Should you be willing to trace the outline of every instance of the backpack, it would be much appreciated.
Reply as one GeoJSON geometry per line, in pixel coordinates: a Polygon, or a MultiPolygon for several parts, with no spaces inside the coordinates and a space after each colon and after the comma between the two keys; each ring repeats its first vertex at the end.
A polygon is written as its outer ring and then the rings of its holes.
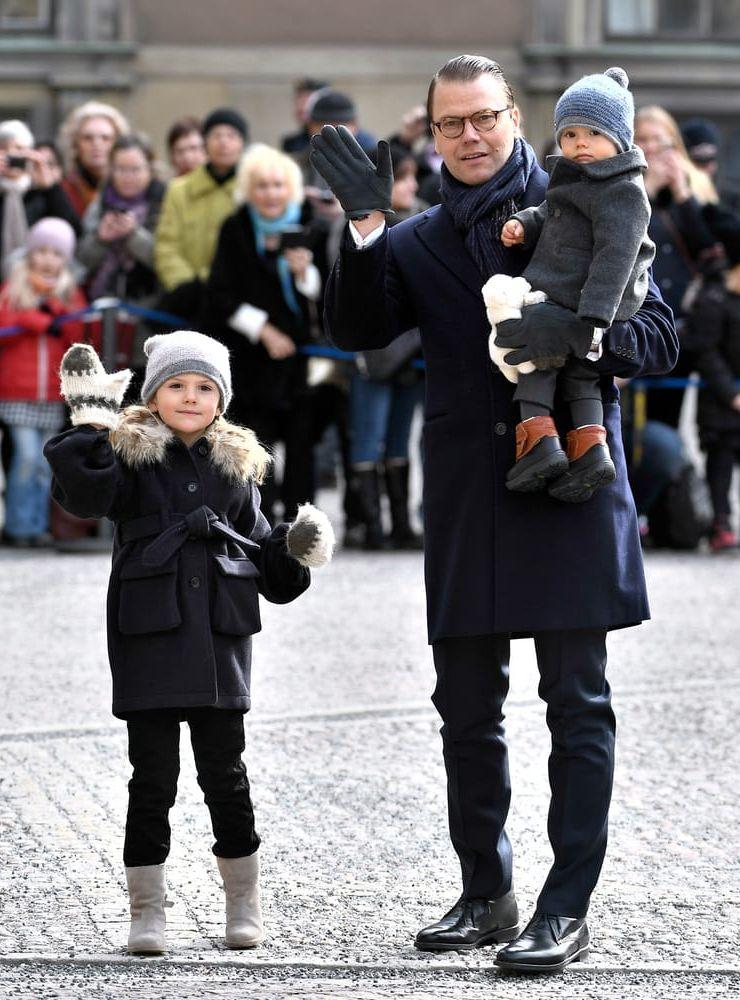
{"type": "Polygon", "coordinates": [[[708,535],[712,522],[712,505],[706,481],[698,475],[692,464],[686,464],[675,480],[666,487],[648,514],[650,535],[656,547],[664,547],[682,550],[695,550],[704,536],[708,535]]]}

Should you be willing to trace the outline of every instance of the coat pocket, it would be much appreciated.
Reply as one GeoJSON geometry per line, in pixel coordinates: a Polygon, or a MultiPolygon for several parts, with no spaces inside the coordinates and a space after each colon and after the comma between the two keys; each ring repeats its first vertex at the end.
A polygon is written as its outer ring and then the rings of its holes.
{"type": "Polygon", "coordinates": [[[153,567],[144,565],[138,557],[124,563],[119,576],[120,590],[118,612],[118,626],[121,633],[128,635],[144,634],[169,630],[177,627],[182,623],[177,598],[177,555],[162,566],[153,567]]]}
{"type": "Polygon", "coordinates": [[[247,558],[231,558],[225,555],[214,556],[217,569],[212,616],[213,630],[223,633],[244,636],[251,635],[261,630],[261,624],[258,599],[257,579],[260,575],[258,568],[247,558]]]}

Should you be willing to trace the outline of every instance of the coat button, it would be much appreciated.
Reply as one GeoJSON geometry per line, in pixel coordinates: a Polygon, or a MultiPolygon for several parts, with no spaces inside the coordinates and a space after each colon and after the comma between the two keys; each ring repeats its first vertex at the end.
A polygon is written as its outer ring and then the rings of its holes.
{"type": "Polygon", "coordinates": [[[189,493],[193,493],[197,491],[198,489],[198,484],[196,483],[190,483],[188,484],[187,484],[186,488],[189,493]]]}
{"type": "Polygon", "coordinates": [[[202,456],[206,456],[208,453],[208,448],[205,444],[201,444],[198,448],[198,453],[202,456]]]}
{"type": "Polygon", "coordinates": [[[198,576],[194,576],[189,579],[189,584],[192,588],[196,589],[200,587],[200,579],[198,576]]]}
{"type": "Polygon", "coordinates": [[[494,427],[494,431],[497,435],[502,436],[507,433],[507,424],[503,422],[497,422],[494,427]]]}

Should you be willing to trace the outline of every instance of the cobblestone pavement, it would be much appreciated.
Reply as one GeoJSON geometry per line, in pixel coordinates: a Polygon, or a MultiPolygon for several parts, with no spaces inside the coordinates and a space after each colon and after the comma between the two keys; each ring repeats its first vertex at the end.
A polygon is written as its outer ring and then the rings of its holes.
{"type": "MultiPolygon", "coordinates": [[[[429,702],[434,673],[425,639],[421,558],[414,554],[339,554],[304,598],[287,607],[264,606],[264,632],[255,640],[253,702],[246,755],[263,843],[264,903],[268,940],[254,953],[231,953],[222,946],[222,895],[210,846],[212,839],[183,728],[183,768],[173,824],[167,957],[147,960],[126,957],[127,903],[121,856],[128,772],[124,726],[112,717],[102,620],[108,556],[0,552],[0,922],[0,997],[239,997],[471,997],[740,997],[740,873],[737,720],[740,709],[739,558],[651,553],[647,565],[655,621],[610,637],[610,673],[618,722],[618,760],[607,863],[589,916],[594,946],[589,961],[570,968],[564,978],[508,979],[493,971],[493,950],[437,956],[415,952],[411,942],[418,927],[441,914],[458,896],[458,869],[447,838],[444,781],[437,718],[429,702]]],[[[529,912],[550,861],[545,833],[548,741],[530,642],[514,642],[508,719],[513,789],[510,832],[516,851],[515,883],[523,911],[529,912]]]]}

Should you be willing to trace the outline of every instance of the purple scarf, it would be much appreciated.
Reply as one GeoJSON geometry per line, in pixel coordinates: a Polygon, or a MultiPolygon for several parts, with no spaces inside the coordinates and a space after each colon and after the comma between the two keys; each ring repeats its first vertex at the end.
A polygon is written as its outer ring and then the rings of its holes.
{"type": "MultiPolygon", "coordinates": [[[[118,276],[129,272],[136,266],[136,260],[128,251],[125,240],[117,240],[108,244],[108,248],[104,257],[88,284],[88,292],[91,300],[107,294],[117,294],[124,291],[118,288],[118,276]]],[[[134,198],[124,198],[107,182],[101,194],[101,218],[107,211],[116,210],[133,213],[138,227],[143,225],[147,217],[149,209],[148,188],[134,198]]]]}
{"type": "Polygon", "coordinates": [[[462,235],[467,249],[485,279],[503,270],[505,249],[500,239],[501,228],[506,220],[517,211],[518,204],[537,165],[537,161],[533,150],[523,139],[517,137],[510,157],[499,171],[485,183],[473,186],[465,184],[453,177],[444,164],[441,171],[441,186],[442,202],[452,217],[455,227],[462,235]]]}

